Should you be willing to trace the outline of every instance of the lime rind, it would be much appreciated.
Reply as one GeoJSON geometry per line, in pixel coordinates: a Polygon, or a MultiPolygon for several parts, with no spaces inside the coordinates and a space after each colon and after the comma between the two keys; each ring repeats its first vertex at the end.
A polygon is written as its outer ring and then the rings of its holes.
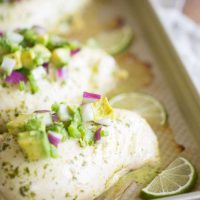
{"type": "Polygon", "coordinates": [[[123,52],[132,44],[133,40],[133,33],[132,29],[128,26],[124,26],[124,27],[101,33],[98,35],[96,37],[97,44],[108,53],[112,55],[116,55],[123,52]]]}
{"type": "Polygon", "coordinates": [[[159,125],[163,126],[167,124],[168,115],[165,108],[164,107],[160,102],[153,97],[149,95],[141,93],[134,92],[132,93],[124,93],[119,95],[115,97],[110,100],[110,103],[113,107],[125,109],[133,111],[137,113],[147,120],[151,125],[159,125]]]}
{"type": "MultiPolygon", "coordinates": [[[[182,186],[176,183],[169,179],[167,179],[170,183],[171,186],[173,184],[179,186],[179,187],[177,190],[169,192],[153,192],[149,191],[149,189],[157,180],[157,182],[160,181],[160,187],[163,191],[163,187],[162,178],[163,176],[167,176],[165,178],[170,174],[170,170],[173,169],[173,168],[170,168],[170,165],[171,165],[175,162],[172,162],[167,168],[156,177],[152,180],[152,182],[141,191],[141,197],[145,198],[146,199],[153,199],[165,197],[181,194],[189,191],[192,189],[197,180],[197,173],[195,169],[191,163],[189,161],[182,157],[180,157],[175,160],[175,161],[179,159],[179,160],[183,161],[183,163],[184,165],[189,167],[191,171],[189,176],[186,175],[189,179],[187,182],[187,183],[182,186]]],[[[171,174],[171,176],[177,176],[176,174],[171,174]]],[[[180,166],[180,165],[176,166],[173,167],[175,168],[180,166]]],[[[185,175],[180,175],[179,175],[180,177],[185,175]]],[[[177,178],[179,177],[175,177],[177,178]]]]}

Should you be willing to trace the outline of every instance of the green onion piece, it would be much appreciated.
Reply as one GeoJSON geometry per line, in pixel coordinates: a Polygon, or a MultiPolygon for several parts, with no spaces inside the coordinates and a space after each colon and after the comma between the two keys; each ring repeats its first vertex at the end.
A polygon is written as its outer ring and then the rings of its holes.
{"type": "Polygon", "coordinates": [[[71,123],[69,127],[68,126],[68,130],[70,137],[77,138],[81,138],[81,133],[78,129],[77,126],[72,123],[71,123]]]}
{"type": "Polygon", "coordinates": [[[28,78],[30,86],[31,92],[34,94],[38,92],[39,91],[39,87],[38,87],[36,82],[32,75],[29,75],[28,78]]]}
{"type": "Polygon", "coordinates": [[[58,150],[54,145],[50,144],[50,154],[52,158],[58,158],[59,157],[58,150]]]}
{"type": "Polygon", "coordinates": [[[20,81],[19,84],[19,89],[20,91],[24,91],[25,89],[25,85],[24,81],[20,81]]]}
{"type": "Polygon", "coordinates": [[[105,137],[109,135],[108,131],[103,130],[102,129],[100,133],[102,137],[105,137]]]}

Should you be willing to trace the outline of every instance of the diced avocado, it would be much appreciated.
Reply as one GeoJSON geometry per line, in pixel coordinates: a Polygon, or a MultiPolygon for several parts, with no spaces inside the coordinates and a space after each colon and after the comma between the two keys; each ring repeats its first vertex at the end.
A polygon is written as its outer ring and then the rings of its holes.
{"type": "Polygon", "coordinates": [[[35,52],[36,58],[34,60],[34,64],[38,66],[38,65],[42,65],[44,63],[49,61],[51,56],[51,53],[44,45],[38,44],[33,47],[34,54],[35,52]]]}
{"type": "Polygon", "coordinates": [[[31,161],[43,159],[50,157],[50,151],[51,153],[50,144],[46,133],[42,131],[26,131],[28,132],[23,132],[18,134],[17,139],[17,141],[22,150],[27,157],[29,161],[31,161]]]}
{"type": "Polygon", "coordinates": [[[44,64],[42,63],[48,62],[51,56],[51,52],[44,46],[40,44],[36,44],[33,48],[26,49],[22,51],[21,56],[22,65],[26,68],[32,69],[38,66],[44,64]]]}
{"type": "Polygon", "coordinates": [[[44,121],[43,123],[43,119],[36,116],[33,116],[32,118],[27,121],[24,125],[25,131],[34,131],[32,130],[41,131],[45,131],[45,127],[46,128],[44,121]]]}
{"type": "Polygon", "coordinates": [[[58,68],[68,64],[70,59],[70,53],[69,49],[63,48],[59,48],[55,49],[52,53],[51,60],[53,65],[58,68]]]}
{"type": "Polygon", "coordinates": [[[51,113],[34,113],[32,114],[21,114],[15,119],[14,120],[7,123],[7,128],[9,133],[13,134],[17,134],[21,132],[28,131],[36,130],[39,131],[45,131],[46,127],[47,126],[52,123],[51,113]]]}
{"type": "Polygon", "coordinates": [[[33,50],[31,49],[24,49],[21,54],[21,60],[23,67],[30,69],[34,68],[34,60],[36,57],[36,56],[33,50]]]}
{"type": "Polygon", "coordinates": [[[51,113],[47,112],[43,113],[33,113],[31,118],[26,122],[24,126],[25,126],[25,130],[28,131],[37,130],[44,131],[46,130],[46,126],[48,126],[53,123],[51,113]]]}
{"type": "Polygon", "coordinates": [[[93,103],[92,102],[92,106],[94,114],[94,121],[97,121],[101,119],[108,118],[112,118],[114,117],[114,113],[112,108],[109,103],[106,97],[104,97],[99,100],[93,103]]]}
{"type": "Polygon", "coordinates": [[[8,57],[14,59],[15,59],[16,63],[14,67],[15,70],[20,69],[22,67],[21,56],[21,52],[19,51],[17,51],[11,54],[6,55],[6,57],[8,57]]]}
{"type": "Polygon", "coordinates": [[[20,34],[24,36],[24,40],[22,44],[25,46],[33,46],[36,42],[37,36],[38,34],[32,29],[21,29],[20,32],[20,34]]]}
{"type": "Polygon", "coordinates": [[[7,39],[4,37],[0,37],[0,55],[2,55],[12,53],[20,49],[20,46],[17,44],[11,42],[7,39]]]}
{"type": "Polygon", "coordinates": [[[19,134],[17,133],[21,132],[25,131],[24,125],[26,124],[28,120],[32,118],[32,114],[20,114],[18,117],[11,121],[7,123],[7,128],[9,133],[14,134],[19,134]]]}

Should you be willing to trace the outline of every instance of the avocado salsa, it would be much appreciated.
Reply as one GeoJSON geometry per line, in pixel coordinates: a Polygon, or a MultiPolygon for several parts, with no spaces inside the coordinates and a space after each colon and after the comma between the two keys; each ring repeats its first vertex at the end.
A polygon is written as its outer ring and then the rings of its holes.
{"type": "MultiPolygon", "coordinates": [[[[38,110],[31,114],[21,114],[15,119],[7,124],[8,133],[14,136],[17,142],[27,159],[31,161],[49,158],[55,158],[59,157],[58,150],[59,144],[69,139],[76,139],[81,147],[85,147],[88,145],[93,145],[99,140],[103,137],[108,135],[107,131],[105,130],[105,126],[110,125],[106,123],[102,123],[102,120],[112,120],[114,116],[113,110],[111,106],[110,106],[106,97],[101,97],[101,98],[91,103],[84,103],[79,106],[76,105],[72,106],[67,105],[64,103],[55,103],[52,107],[51,111],[49,110],[38,110]],[[84,107],[89,105],[92,109],[91,110],[85,109],[84,111],[84,107]],[[88,119],[88,115],[93,116],[93,118],[88,119]]],[[[86,94],[92,94],[91,92],[86,94]]]]}
{"type": "Polygon", "coordinates": [[[31,93],[36,93],[39,89],[37,82],[37,80],[47,77],[49,72],[49,68],[53,69],[55,74],[58,74],[58,77],[62,77],[63,72],[62,71],[66,70],[72,56],[80,51],[80,45],[75,41],[69,41],[65,38],[54,35],[47,34],[47,32],[41,27],[35,26],[29,29],[20,29],[12,32],[2,33],[0,37],[0,74],[3,86],[14,85],[12,84],[19,85],[19,90],[24,90],[28,84],[31,93]]]}

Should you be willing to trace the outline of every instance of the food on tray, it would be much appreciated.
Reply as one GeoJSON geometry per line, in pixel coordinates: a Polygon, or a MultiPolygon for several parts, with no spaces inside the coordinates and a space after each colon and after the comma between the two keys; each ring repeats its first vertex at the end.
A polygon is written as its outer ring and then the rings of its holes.
{"type": "Polygon", "coordinates": [[[112,89],[116,84],[122,71],[118,69],[118,67],[114,59],[103,51],[99,49],[90,48],[81,45],[76,41],[69,41],[65,38],[54,35],[49,35],[40,27],[34,27],[30,29],[21,29],[15,32],[6,32],[0,39],[0,72],[1,76],[0,95],[0,110],[1,114],[0,119],[1,129],[5,128],[5,123],[22,112],[30,113],[38,109],[49,109],[52,104],[57,101],[80,102],[82,93],[85,90],[97,91],[104,94],[112,89]]]}
{"type": "Polygon", "coordinates": [[[158,141],[153,131],[147,123],[137,113],[119,109],[113,109],[110,105],[106,97],[96,94],[84,92],[82,105],[70,105],[63,103],[54,104],[51,111],[41,110],[36,111],[32,114],[23,114],[7,124],[8,129],[8,133],[3,134],[4,139],[1,143],[0,160],[1,171],[0,178],[0,191],[6,199],[46,199],[92,199],[96,197],[113,185],[121,176],[131,170],[137,169],[146,164],[155,162],[159,160],[158,141]]]}
{"type": "Polygon", "coordinates": [[[51,30],[55,28],[58,29],[63,29],[66,31],[70,30],[70,26],[73,26],[73,21],[75,13],[79,12],[81,10],[88,4],[90,0],[58,0],[54,1],[48,0],[19,0],[21,1],[13,0],[0,0],[0,19],[1,17],[0,24],[1,30],[13,30],[19,28],[29,28],[35,25],[39,25],[51,30]],[[57,26],[61,23],[61,27],[57,26]]]}
{"type": "Polygon", "coordinates": [[[137,93],[136,92],[132,93],[126,93],[118,95],[114,97],[110,100],[111,105],[116,108],[126,109],[137,113],[147,120],[151,125],[165,125],[167,122],[167,114],[164,107],[161,104],[158,100],[149,95],[141,93],[137,93]]]}
{"type": "Polygon", "coordinates": [[[193,166],[189,161],[182,157],[179,157],[171,163],[168,167],[152,180],[152,182],[147,185],[142,191],[141,195],[147,199],[162,198],[160,197],[170,196],[183,193],[188,191],[193,187],[196,182],[197,178],[197,174],[194,167],[193,166]]]}

